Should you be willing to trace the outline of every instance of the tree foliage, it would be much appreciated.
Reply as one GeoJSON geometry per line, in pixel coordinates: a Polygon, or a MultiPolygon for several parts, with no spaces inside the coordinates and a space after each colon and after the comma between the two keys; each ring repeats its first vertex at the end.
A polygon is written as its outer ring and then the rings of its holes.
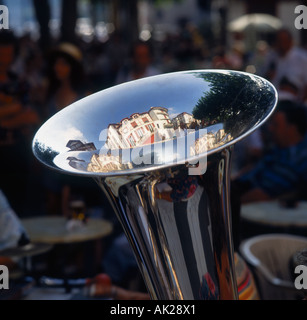
{"type": "Polygon", "coordinates": [[[252,124],[254,125],[268,113],[271,109],[275,94],[261,78],[251,76],[238,74],[230,71],[225,72],[196,74],[197,77],[201,77],[210,87],[198,101],[193,110],[193,116],[197,119],[203,119],[210,124],[215,123],[222,123],[226,124],[228,130],[243,131],[252,124]]]}

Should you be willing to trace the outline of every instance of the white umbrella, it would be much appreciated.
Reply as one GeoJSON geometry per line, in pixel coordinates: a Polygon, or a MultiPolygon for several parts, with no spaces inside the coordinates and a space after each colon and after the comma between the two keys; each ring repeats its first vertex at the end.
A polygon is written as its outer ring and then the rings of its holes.
{"type": "Polygon", "coordinates": [[[252,29],[256,31],[263,32],[268,32],[277,30],[281,28],[282,27],[282,23],[280,19],[271,15],[267,14],[262,14],[259,13],[255,14],[248,14],[240,17],[232,21],[228,24],[228,30],[234,32],[243,32],[252,29]]]}

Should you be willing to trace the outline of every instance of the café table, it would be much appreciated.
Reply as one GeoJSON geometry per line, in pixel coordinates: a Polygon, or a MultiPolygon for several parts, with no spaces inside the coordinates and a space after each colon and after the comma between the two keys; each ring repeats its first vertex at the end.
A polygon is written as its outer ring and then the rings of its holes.
{"type": "Polygon", "coordinates": [[[20,261],[20,268],[16,268],[10,271],[10,279],[20,278],[28,273],[33,271],[32,260],[33,256],[39,256],[48,252],[53,248],[53,244],[41,243],[36,243],[30,242],[22,246],[10,247],[0,251],[0,256],[8,258],[15,262],[20,261]]]}
{"type": "Polygon", "coordinates": [[[32,242],[36,242],[52,244],[60,244],[89,241],[105,237],[111,234],[113,229],[112,223],[103,219],[98,218],[88,219],[87,222],[80,227],[69,230],[67,227],[67,218],[60,216],[44,216],[38,217],[25,218],[21,220],[32,242]]]}
{"type": "MultiPolygon", "coordinates": [[[[262,233],[275,232],[284,232],[307,236],[307,201],[299,201],[294,206],[288,207],[284,205],[276,199],[275,201],[269,201],[257,202],[241,205],[242,231],[246,233],[252,228],[254,232],[262,233]]],[[[255,234],[249,234],[249,236],[253,236],[255,234]]]]}
{"type": "Polygon", "coordinates": [[[74,228],[68,228],[68,220],[63,216],[40,216],[20,219],[32,243],[43,243],[53,245],[53,249],[49,256],[48,264],[49,268],[47,272],[58,275],[59,274],[65,278],[70,276],[71,272],[61,272],[59,269],[57,260],[64,255],[65,259],[64,260],[66,265],[69,265],[70,258],[69,257],[76,251],[83,255],[83,272],[87,275],[93,275],[99,267],[102,257],[103,245],[101,239],[110,235],[113,230],[113,224],[106,220],[101,218],[90,218],[79,226],[74,228]]]}
{"type": "Polygon", "coordinates": [[[13,258],[18,258],[16,259],[30,257],[36,255],[42,254],[52,249],[52,245],[51,244],[39,243],[31,243],[31,242],[23,246],[13,247],[12,249],[11,247],[0,251],[0,256],[8,257],[13,258]]]}

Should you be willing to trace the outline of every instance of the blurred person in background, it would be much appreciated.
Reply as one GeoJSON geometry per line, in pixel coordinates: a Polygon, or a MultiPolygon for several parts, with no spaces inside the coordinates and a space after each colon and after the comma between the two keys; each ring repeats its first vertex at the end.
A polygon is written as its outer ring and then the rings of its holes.
{"type": "Polygon", "coordinates": [[[0,188],[0,265],[6,265],[10,271],[16,270],[20,269],[18,263],[14,258],[1,255],[1,251],[4,250],[24,246],[30,243],[30,239],[18,216],[12,208],[5,195],[0,188]]]}
{"type": "Polygon", "coordinates": [[[263,154],[265,147],[264,145],[263,136],[261,128],[259,128],[244,139],[238,141],[234,147],[234,153],[232,163],[232,174],[234,176],[244,168],[255,165],[261,158],[263,154]]]}
{"type": "Polygon", "coordinates": [[[295,45],[293,37],[290,31],[286,29],[282,29],[277,32],[273,51],[268,56],[264,73],[263,75],[272,82],[278,91],[280,91],[281,82],[286,80],[298,88],[298,97],[301,102],[306,101],[307,97],[307,51],[295,45]]]}
{"type": "Polygon", "coordinates": [[[293,101],[288,101],[284,100],[279,102],[276,110],[268,123],[268,129],[275,147],[270,151],[264,154],[262,158],[252,167],[243,169],[241,173],[232,183],[234,187],[239,193],[241,203],[246,203],[260,201],[266,201],[274,199],[292,198],[298,200],[302,198],[307,185],[307,135],[306,137],[307,126],[306,107],[293,101]]]}
{"type": "Polygon", "coordinates": [[[162,73],[154,66],[152,49],[149,43],[140,41],[132,45],[132,49],[130,59],[126,65],[125,65],[119,70],[116,81],[117,84],[146,77],[151,76],[158,75],[156,74],[162,73]]]}
{"type": "MultiPolygon", "coordinates": [[[[87,93],[85,85],[86,82],[83,63],[83,54],[74,44],[64,42],[58,45],[51,52],[47,67],[46,76],[46,85],[44,99],[42,103],[43,112],[42,112],[44,120],[46,120],[67,106],[84,97],[87,93]]],[[[66,177],[59,173],[50,170],[46,168],[40,168],[43,172],[43,185],[46,191],[46,210],[47,214],[59,214],[68,215],[70,198],[72,197],[72,182],[66,177]]]]}
{"type": "MultiPolygon", "coordinates": [[[[292,100],[283,100],[278,102],[277,107],[267,124],[267,134],[270,139],[270,147],[263,148],[261,157],[254,161],[249,163],[244,167],[236,168],[239,170],[231,177],[231,207],[233,222],[235,248],[239,245],[242,237],[245,232],[244,223],[241,219],[241,205],[254,202],[278,200],[284,206],[294,206],[298,201],[306,199],[307,173],[307,137],[306,132],[307,128],[306,107],[303,105],[292,100]]],[[[235,150],[234,155],[236,159],[236,152],[241,150],[235,150]]]]}
{"type": "Polygon", "coordinates": [[[29,243],[30,241],[29,237],[18,216],[9,204],[8,200],[0,188],[0,251],[5,249],[12,248],[25,245],[29,243]]]}
{"type": "Polygon", "coordinates": [[[32,156],[31,147],[32,137],[40,122],[39,116],[32,106],[29,96],[31,88],[26,79],[21,79],[20,75],[14,70],[14,64],[18,56],[18,43],[16,38],[12,32],[5,30],[1,30],[0,33],[0,151],[1,156],[0,159],[0,187],[5,193],[14,210],[18,211],[20,214],[24,214],[26,199],[28,182],[30,178],[30,168],[33,160],[32,156]]]}
{"type": "Polygon", "coordinates": [[[85,86],[86,83],[83,62],[83,54],[76,46],[70,43],[61,43],[51,53],[47,68],[47,78],[45,98],[44,101],[46,117],[48,118],[65,107],[85,96],[87,92],[85,86]]]}
{"type": "Polygon", "coordinates": [[[268,54],[269,55],[271,51],[271,47],[269,43],[264,40],[261,40],[257,41],[256,46],[254,51],[249,53],[246,60],[246,71],[249,72],[254,73],[260,76],[264,76],[264,74],[266,71],[266,66],[268,58],[268,54]]]}
{"type": "Polygon", "coordinates": [[[300,102],[300,91],[298,86],[285,77],[284,77],[280,80],[278,96],[279,101],[284,100],[288,100],[300,102]]]}
{"type": "Polygon", "coordinates": [[[43,92],[44,84],[44,63],[45,61],[41,50],[36,41],[32,39],[30,34],[25,34],[25,35],[18,37],[18,54],[14,63],[13,69],[19,76],[22,81],[27,81],[29,84],[29,98],[31,102],[31,105],[33,105],[37,108],[37,112],[39,112],[39,105],[37,105],[41,100],[43,92]]]}

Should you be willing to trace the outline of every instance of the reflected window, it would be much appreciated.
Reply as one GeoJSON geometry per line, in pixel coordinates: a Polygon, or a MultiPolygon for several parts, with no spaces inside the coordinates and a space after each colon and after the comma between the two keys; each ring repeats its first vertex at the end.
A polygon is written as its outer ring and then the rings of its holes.
{"type": "Polygon", "coordinates": [[[146,126],[147,130],[148,130],[153,133],[154,131],[153,125],[151,124],[150,124],[146,126]]]}
{"type": "Polygon", "coordinates": [[[132,135],[131,134],[128,138],[128,142],[129,142],[131,146],[135,146],[136,144],[134,139],[132,135]]]}
{"type": "Polygon", "coordinates": [[[138,136],[142,138],[144,134],[143,133],[142,129],[137,129],[137,132],[138,136]]]}

